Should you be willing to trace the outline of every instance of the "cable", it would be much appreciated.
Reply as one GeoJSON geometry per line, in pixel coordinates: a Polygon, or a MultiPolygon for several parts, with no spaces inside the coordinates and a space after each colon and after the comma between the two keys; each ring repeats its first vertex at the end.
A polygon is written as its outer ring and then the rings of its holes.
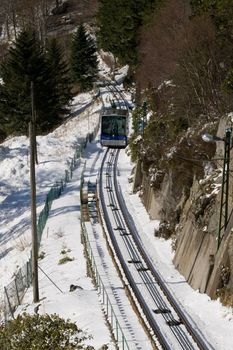
{"type": "Polygon", "coordinates": [[[176,156],[181,159],[193,162],[209,162],[221,160],[224,160],[224,158],[219,158],[205,159],[201,159],[189,158],[182,156],[184,155],[180,155],[177,153],[172,153],[176,156]]]}
{"type": "MultiPolygon", "coordinates": [[[[210,160],[199,159],[189,158],[183,157],[183,156],[176,153],[174,153],[175,156],[180,159],[192,162],[197,162],[197,163],[202,162],[209,162],[216,161],[217,164],[221,167],[223,166],[217,161],[221,160],[224,160],[224,158],[214,158],[210,160]]],[[[231,174],[233,171],[233,170],[231,170],[229,171],[229,175],[232,179],[233,177],[233,175],[231,174]]],[[[194,165],[201,167],[201,165],[200,164],[196,164],[194,163],[194,165]]],[[[230,197],[233,198],[233,195],[229,194],[230,197]]]]}
{"type": "Polygon", "coordinates": [[[38,264],[38,268],[41,270],[42,274],[43,272],[44,274],[52,283],[60,292],[64,294],[64,292],[54,283],[56,282],[53,282],[51,278],[47,275],[39,265],[38,264]]]}
{"type": "MultiPolygon", "coordinates": [[[[179,153],[174,153],[175,156],[180,159],[192,162],[212,162],[216,161],[216,163],[220,166],[218,167],[222,167],[222,165],[217,161],[222,160],[223,162],[224,158],[213,158],[208,160],[206,159],[200,159],[188,158],[178,154],[179,153]]],[[[233,179],[233,175],[231,174],[233,171],[232,169],[231,171],[230,169],[229,174],[233,179]]],[[[202,165],[196,164],[194,165],[200,166],[202,165]]],[[[229,159],[232,160],[232,158],[229,159]]]]}

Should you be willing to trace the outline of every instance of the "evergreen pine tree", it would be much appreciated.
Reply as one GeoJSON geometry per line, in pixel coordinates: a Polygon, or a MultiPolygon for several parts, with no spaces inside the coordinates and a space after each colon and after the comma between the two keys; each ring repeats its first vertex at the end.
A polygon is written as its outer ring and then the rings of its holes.
{"type": "Polygon", "coordinates": [[[51,78],[53,82],[52,87],[53,85],[53,92],[54,98],[57,102],[56,108],[58,112],[62,112],[64,110],[64,106],[68,104],[72,97],[71,90],[71,81],[70,72],[67,64],[64,59],[63,51],[54,37],[48,44],[47,49],[46,55],[47,63],[50,69],[51,73],[51,78]]]}
{"type": "Polygon", "coordinates": [[[87,34],[83,25],[81,24],[78,28],[72,39],[71,50],[71,66],[73,81],[79,84],[82,90],[87,90],[91,88],[98,71],[98,63],[95,44],[94,41],[89,34],[87,34]]]}
{"type": "Polygon", "coordinates": [[[104,50],[109,51],[119,58],[120,62],[124,64],[136,65],[138,61],[137,53],[137,49],[139,42],[139,29],[145,18],[162,0],[100,0],[100,5],[98,13],[98,20],[99,28],[98,38],[101,46],[104,50]]]}
{"type": "Polygon", "coordinates": [[[215,6],[217,1],[215,0],[190,0],[190,4],[194,15],[201,15],[201,14],[209,12],[214,9],[215,6]]]}
{"type": "Polygon", "coordinates": [[[37,113],[37,126],[39,131],[45,131],[53,126],[57,121],[57,117],[55,111],[56,101],[52,93],[53,87],[52,85],[51,72],[46,63],[45,56],[35,31],[27,28],[20,33],[15,42],[11,47],[6,58],[1,66],[1,76],[4,82],[0,87],[0,115],[2,127],[8,134],[13,133],[27,134],[28,130],[28,123],[31,117],[31,82],[34,81],[35,97],[35,105],[37,113]]]}
{"type": "Polygon", "coordinates": [[[220,37],[220,39],[225,41],[224,45],[225,44],[231,45],[232,41],[233,13],[233,0],[191,0],[190,3],[194,17],[195,16],[207,14],[211,17],[214,24],[216,28],[218,37],[220,37]]]}

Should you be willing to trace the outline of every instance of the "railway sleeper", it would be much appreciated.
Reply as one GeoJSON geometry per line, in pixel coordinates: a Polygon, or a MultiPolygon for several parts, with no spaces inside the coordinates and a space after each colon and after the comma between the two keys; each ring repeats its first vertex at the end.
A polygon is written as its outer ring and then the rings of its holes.
{"type": "Polygon", "coordinates": [[[114,228],[114,230],[125,231],[126,231],[126,229],[122,227],[118,226],[119,227],[114,228]]]}
{"type": "Polygon", "coordinates": [[[95,215],[96,217],[97,213],[96,209],[95,209],[90,210],[89,208],[89,214],[91,215],[95,215]]]}
{"type": "Polygon", "coordinates": [[[96,191],[96,187],[97,187],[96,183],[89,183],[91,182],[87,183],[88,189],[90,191],[96,191]]]}
{"type": "Polygon", "coordinates": [[[171,313],[171,310],[170,309],[162,308],[157,308],[159,309],[155,309],[152,311],[156,314],[164,314],[171,313]]]}
{"type": "Polygon", "coordinates": [[[88,183],[88,188],[91,192],[92,191],[96,190],[96,184],[94,183],[88,183]]]}
{"type": "Polygon", "coordinates": [[[128,260],[128,263],[132,263],[136,264],[141,263],[141,260],[131,259],[133,260],[128,260]]]}
{"type": "Polygon", "coordinates": [[[91,205],[89,201],[88,205],[89,211],[96,211],[97,210],[95,204],[92,203],[91,205]]]}
{"type": "Polygon", "coordinates": [[[98,214],[96,210],[91,210],[93,211],[89,211],[90,216],[93,217],[98,217],[98,214]]]}
{"type": "Polygon", "coordinates": [[[137,271],[142,272],[147,271],[150,269],[147,267],[139,267],[138,266],[137,271]]]}
{"type": "Polygon", "coordinates": [[[178,326],[182,324],[182,321],[180,320],[171,319],[173,320],[169,320],[166,322],[169,327],[178,326]]]}

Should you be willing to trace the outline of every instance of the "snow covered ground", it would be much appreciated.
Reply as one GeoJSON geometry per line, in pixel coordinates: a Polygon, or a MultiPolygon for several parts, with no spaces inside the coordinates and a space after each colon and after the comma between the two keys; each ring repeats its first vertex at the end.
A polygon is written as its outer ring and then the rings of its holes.
{"type": "Polygon", "coordinates": [[[171,240],[165,240],[154,236],[154,229],[159,223],[155,220],[151,220],[142,204],[138,194],[132,194],[131,189],[131,185],[127,182],[127,178],[130,174],[132,167],[128,156],[122,151],[119,161],[120,181],[124,194],[128,209],[134,219],[135,224],[138,230],[141,234],[141,240],[146,248],[152,259],[159,270],[161,275],[166,282],[168,286],[184,308],[190,315],[193,320],[203,333],[215,350],[229,350],[233,348],[233,309],[222,306],[219,301],[212,301],[206,294],[202,294],[192,289],[186,282],[184,278],[174,267],[172,262],[173,256],[171,245],[171,240]]]}
{"type": "MultiPolygon", "coordinates": [[[[101,308],[100,300],[98,294],[86,272],[86,263],[80,238],[81,229],[80,224],[80,201],[79,194],[80,178],[85,160],[90,168],[94,162],[96,170],[100,166],[101,158],[101,149],[98,142],[87,146],[80,163],[73,175],[72,181],[68,183],[60,198],[54,201],[51,210],[43,235],[40,249],[39,274],[40,300],[38,309],[39,313],[56,313],[77,323],[77,325],[94,338],[87,342],[98,350],[103,344],[108,344],[110,350],[115,348],[101,308]],[[63,265],[58,262],[65,256],[71,259],[63,265]],[[75,291],[70,292],[71,284],[78,286],[75,291]]],[[[175,270],[172,261],[171,242],[160,239],[154,237],[154,229],[159,222],[150,220],[137,194],[131,194],[131,185],[128,181],[133,166],[126,152],[122,149],[119,161],[119,181],[131,214],[141,234],[144,244],[168,285],[195,322],[201,329],[216,350],[231,350],[233,342],[233,315],[232,310],[222,306],[218,301],[211,301],[209,297],[191,289],[180,274],[175,270]]],[[[3,294],[3,287],[9,283],[17,267],[22,265],[29,258],[30,250],[30,209],[28,141],[26,137],[15,137],[7,140],[0,146],[0,157],[1,161],[0,174],[0,271],[1,277],[0,283],[1,299],[3,294]]],[[[36,168],[38,213],[42,210],[46,195],[55,181],[62,180],[81,137],[92,131],[98,121],[98,117],[101,104],[97,99],[93,105],[89,105],[92,95],[84,94],[77,97],[74,102],[73,111],[75,116],[49,135],[37,137],[39,163],[36,168]],[[74,111],[77,111],[86,104],[90,106],[79,114],[74,111]]],[[[32,290],[30,287],[25,296],[24,303],[18,311],[26,310],[32,313],[35,306],[32,302],[32,290]]]]}
{"type": "MultiPolygon", "coordinates": [[[[0,157],[1,161],[0,174],[0,196],[1,200],[0,207],[0,258],[0,269],[1,277],[0,288],[7,284],[14,273],[16,266],[21,266],[28,257],[30,249],[30,210],[28,210],[30,205],[29,170],[29,154],[28,149],[29,143],[27,138],[22,136],[8,139],[0,146],[0,157]]],[[[82,136],[85,137],[88,132],[88,126],[91,133],[98,120],[101,105],[99,101],[95,105],[90,107],[81,114],[76,117],[69,120],[63,125],[47,136],[41,136],[37,137],[38,156],[39,163],[36,167],[37,193],[37,201],[38,213],[40,213],[44,205],[45,199],[49,190],[55,182],[64,179],[66,168],[67,170],[82,136]]],[[[74,102],[73,108],[77,108],[86,101],[87,104],[91,96],[86,94],[78,97],[74,102]]]]}

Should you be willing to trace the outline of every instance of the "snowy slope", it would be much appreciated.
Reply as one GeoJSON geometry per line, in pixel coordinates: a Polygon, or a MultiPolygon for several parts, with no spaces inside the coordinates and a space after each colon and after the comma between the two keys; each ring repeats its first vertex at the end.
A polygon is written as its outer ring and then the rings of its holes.
{"type": "MultiPolygon", "coordinates": [[[[39,273],[40,297],[39,312],[56,313],[75,322],[89,334],[93,335],[93,339],[88,342],[97,348],[104,344],[109,344],[109,348],[115,348],[110,338],[110,332],[105,322],[97,292],[86,274],[86,263],[83,252],[83,247],[80,241],[80,204],[79,191],[81,171],[85,160],[91,164],[94,160],[99,146],[89,145],[83,155],[83,159],[74,173],[73,179],[67,186],[61,197],[54,201],[42,238],[40,253],[43,257],[39,263],[41,269],[39,273]],[[64,264],[59,264],[59,260],[66,255],[72,260],[64,264]],[[79,287],[74,292],[70,292],[71,283],[79,287]]],[[[232,350],[233,319],[232,310],[224,307],[217,301],[212,301],[205,295],[191,289],[185,281],[173,267],[170,241],[166,241],[154,237],[154,229],[158,222],[150,220],[137,194],[131,194],[131,186],[127,179],[130,175],[132,167],[129,158],[123,150],[120,157],[120,183],[132,216],[141,233],[143,241],[147,248],[150,255],[159,268],[167,283],[174,293],[206,335],[217,350],[232,350]]],[[[9,283],[17,267],[22,265],[29,258],[30,248],[30,210],[28,141],[26,137],[10,138],[1,145],[0,192],[1,196],[0,211],[0,268],[1,278],[0,285],[2,298],[3,292],[3,287],[9,283]]],[[[94,104],[78,114],[52,133],[46,136],[41,136],[37,138],[39,164],[36,169],[38,214],[42,208],[46,195],[54,182],[62,179],[81,137],[85,136],[97,124],[100,105],[98,99],[94,104]]],[[[32,302],[32,291],[30,287],[24,299],[24,304],[18,311],[26,310],[33,312],[35,306],[32,302]]],[[[91,96],[86,94],[78,97],[74,102],[74,112],[90,102],[91,96]]],[[[100,159],[94,163],[97,168],[100,164],[100,159]]]]}

